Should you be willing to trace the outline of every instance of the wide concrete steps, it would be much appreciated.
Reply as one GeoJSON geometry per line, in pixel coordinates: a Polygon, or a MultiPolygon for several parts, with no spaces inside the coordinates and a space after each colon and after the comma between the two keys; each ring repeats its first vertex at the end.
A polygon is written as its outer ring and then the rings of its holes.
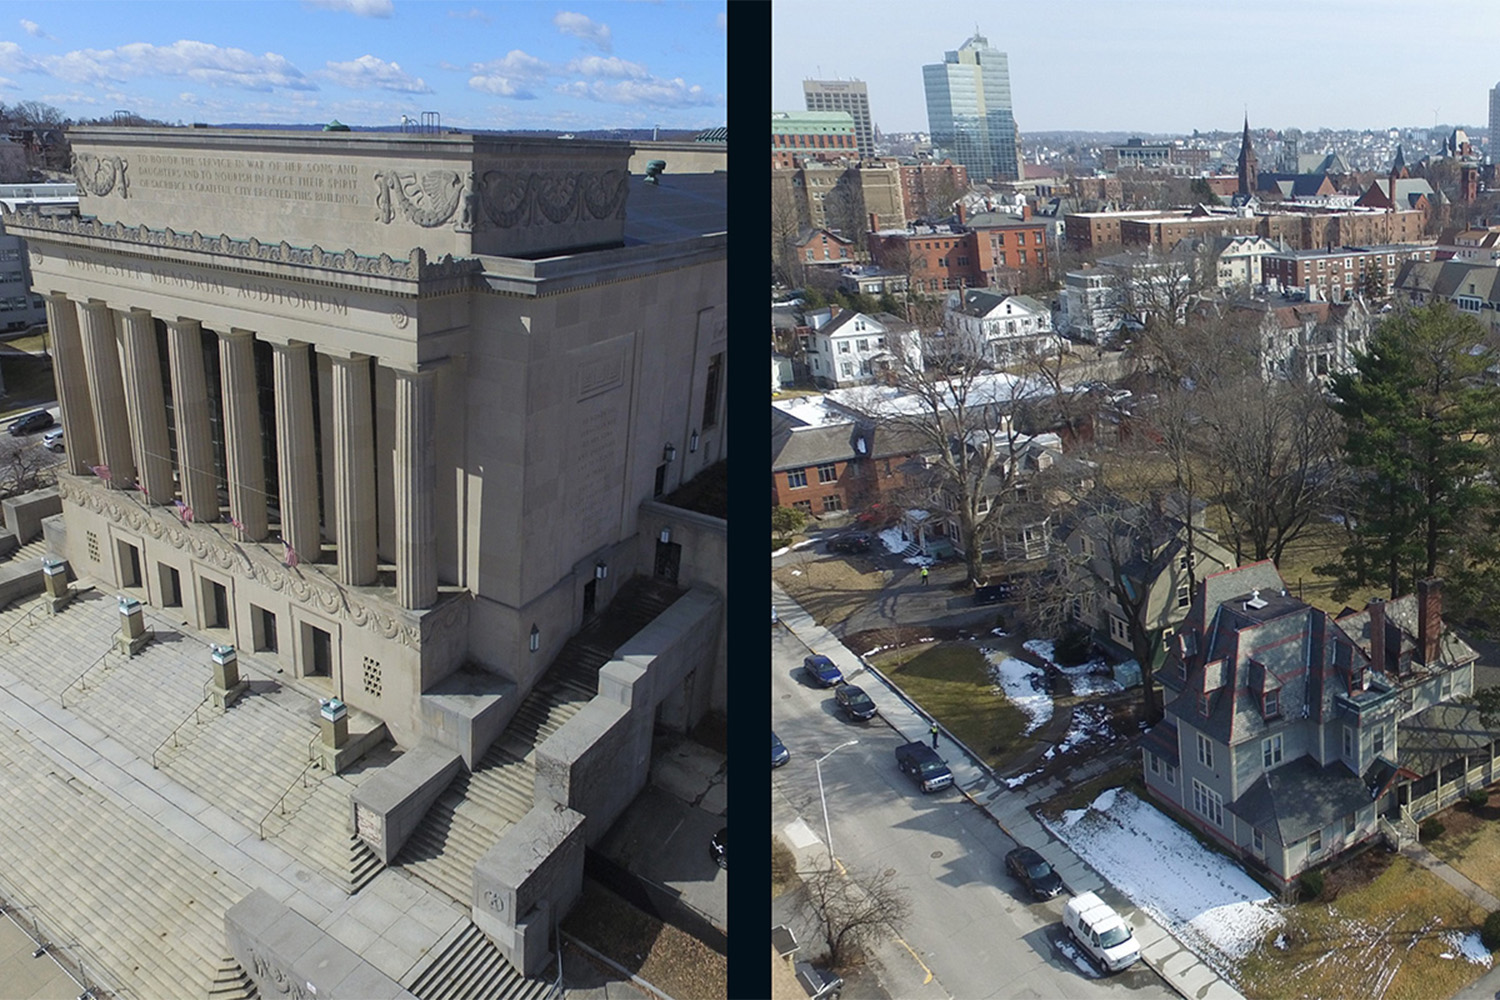
{"type": "Polygon", "coordinates": [[[62,703],[104,728],[146,759],[205,698],[205,683],[212,679],[211,667],[205,655],[203,666],[184,669],[178,651],[159,638],[131,657],[102,649],[82,652],[94,661],[103,651],[104,657],[90,670],[60,693],[62,703]]]}
{"type": "Polygon", "coordinates": [[[550,994],[554,984],[544,980],[524,979],[475,925],[470,924],[422,974],[405,988],[422,1000],[542,1000],[550,994]]]}
{"type": "MultiPolygon", "coordinates": [[[[68,618],[72,634],[82,637],[66,650],[59,650],[55,644],[56,630],[48,627],[50,614],[43,601],[34,598],[6,609],[0,616],[0,646],[4,647],[7,666],[45,694],[57,697],[77,679],[82,671],[112,646],[113,638],[118,632],[118,613],[111,619],[104,611],[104,599],[94,591],[80,596],[60,613],[68,618]]],[[[109,608],[115,608],[114,600],[109,600],[109,608]]]]}
{"type": "Polygon", "coordinates": [[[254,829],[307,768],[310,761],[309,743],[317,736],[318,728],[251,690],[221,713],[210,704],[197,711],[203,723],[189,722],[181,727],[156,755],[158,767],[254,829]]]}
{"type": "Polygon", "coordinates": [[[222,959],[208,990],[207,1000],[259,1000],[260,995],[254,982],[236,960],[231,956],[227,956],[222,959]]]}
{"type": "Polygon", "coordinates": [[[350,797],[356,785],[342,778],[315,768],[307,775],[313,784],[307,788],[295,784],[284,806],[285,812],[273,809],[265,824],[266,838],[306,862],[319,868],[351,896],[382,871],[384,866],[369,847],[352,832],[350,816],[350,797]]]}
{"type": "Polygon", "coordinates": [[[66,774],[15,732],[0,729],[0,783],[8,792],[0,812],[0,883],[13,901],[25,906],[50,937],[83,958],[90,971],[121,995],[143,1000],[207,995],[224,957],[223,914],[248,888],[209,863],[202,856],[66,774]]]}

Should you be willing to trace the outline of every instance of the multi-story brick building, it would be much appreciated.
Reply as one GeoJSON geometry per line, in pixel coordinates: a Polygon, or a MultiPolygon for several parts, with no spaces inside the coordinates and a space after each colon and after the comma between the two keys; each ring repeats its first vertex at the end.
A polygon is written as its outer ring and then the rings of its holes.
{"type": "Polygon", "coordinates": [[[1332,301],[1341,301],[1361,292],[1383,295],[1402,266],[1408,261],[1433,261],[1436,250],[1435,245],[1389,244],[1372,246],[1344,246],[1307,250],[1289,250],[1266,254],[1262,259],[1263,281],[1274,290],[1316,289],[1322,298],[1332,301]]]}
{"type": "Polygon", "coordinates": [[[837,111],[809,112],[771,112],[771,140],[772,166],[784,168],[798,166],[803,158],[819,152],[842,153],[857,157],[858,151],[854,119],[847,112],[837,111]]]}
{"type": "Polygon", "coordinates": [[[1206,210],[1089,212],[1065,215],[1065,239],[1070,249],[1085,252],[1100,252],[1124,246],[1151,246],[1168,251],[1183,239],[1255,234],[1299,248],[1335,245],[1361,245],[1416,242],[1421,239],[1428,215],[1422,208],[1383,209],[1364,207],[1342,210],[1318,206],[1293,209],[1243,216],[1206,210]]]}
{"type": "Polygon", "coordinates": [[[1153,210],[1137,211],[1087,212],[1066,214],[1064,218],[1065,241],[1070,249],[1083,252],[1096,252],[1119,249],[1121,245],[1121,225],[1126,220],[1159,216],[1160,212],[1153,210]]]}
{"type": "Polygon", "coordinates": [[[930,293],[984,286],[986,280],[974,231],[951,227],[911,227],[901,230],[883,230],[870,233],[868,237],[871,256],[879,266],[910,274],[910,286],[917,291],[930,293]]]}
{"type": "Polygon", "coordinates": [[[771,412],[772,447],[771,504],[796,509],[811,517],[859,509],[912,485],[922,466],[917,458],[925,444],[913,434],[892,430],[829,405],[826,397],[816,396],[774,401],[771,412]]]}
{"type": "Polygon", "coordinates": [[[940,163],[902,164],[899,169],[903,208],[908,219],[923,219],[929,221],[945,216],[951,207],[945,203],[966,193],[970,189],[967,168],[946,159],[940,163]]]}
{"type": "Polygon", "coordinates": [[[979,265],[985,276],[985,286],[1014,292],[1038,287],[1048,279],[1047,232],[1051,220],[1031,218],[1026,211],[1021,218],[1003,213],[985,212],[966,218],[966,225],[973,229],[979,265]]]}

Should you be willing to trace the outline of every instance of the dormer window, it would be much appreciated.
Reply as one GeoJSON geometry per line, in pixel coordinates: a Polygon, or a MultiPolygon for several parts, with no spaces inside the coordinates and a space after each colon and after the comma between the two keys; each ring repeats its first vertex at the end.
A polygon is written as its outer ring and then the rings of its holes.
{"type": "Polygon", "coordinates": [[[1265,692],[1263,700],[1263,716],[1268,719],[1276,717],[1280,715],[1279,697],[1279,689],[1273,689],[1265,692]]]}
{"type": "Polygon", "coordinates": [[[1364,669],[1360,666],[1353,666],[1350,672],[1350,684],[1351,694],[1356,694],[1361,691],[1365,690],[1366,685],[1364,677],[1364,669]]]}
{"type": "Polygon", "coordinates": [[[1199,703],[1199,708],[1200,714],[1206,717],[1210,714],[1211,706],[1212,693],[1205,691],[1200,694],[1199,703]]]}

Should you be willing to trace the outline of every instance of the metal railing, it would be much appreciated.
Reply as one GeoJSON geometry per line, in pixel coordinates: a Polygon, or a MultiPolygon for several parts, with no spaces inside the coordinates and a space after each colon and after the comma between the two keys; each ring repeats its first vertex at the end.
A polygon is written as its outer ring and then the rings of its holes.
{"type": "Polygon", "coordinates": [[[67,708],[65,698],[67,693],[74,685],[78,685],[80,691],[87,691],[87,685],[82,683],[85,676],[115,651],[114,646],[107,649],[68,684],[64,686],[58,697],[61,706],[67,708]]]}
{"type": "Polygon", "coordinates": [[[77,940],[69,944],[62,944],[45,931],[37,917],[25,912],[39,909],[35,905],[15,903],[9,900],[22,898],[7,886],[4,898],[0,898],[0,913],[10,920],[35,946],[33,957],[38,958],[45,954],[80,988],[79,1000],[124,1000],[133,996],[133,992],[117,987],[105,987],[97,975],[90,975],[84,960],[85,955],[98,971],[108,967],[77,940]]]}
{"type": "Polygon", "coordinates": [[[281,811],[281,815],[285,815],[284,805],[286,798],[300,783],[304,789],[308,787],[307,776],[310,771],[320,763],[316,760],[311,760],[304,767],[297,777],[289,784],[275,803],[262,815],[257,825],[258,839],[265,840],[264,825],[273,812],[281,811]]]}
{"type": "Polygon", "coordinates": [[[153,769],[159,768],[158,755],[168,742],[172,742],[174,748],[179,747],[176,738],[181,729],[191,720],[197,725],[202,725],[199,716],[199,711],[211,700],[208,690],[214,679],[210,677],[203,685],[203,695],[202,699],[189,716],[185,717],[157,746],[152,752],[151,761],[153,769]]]}
{"type": "Polygon", "coordinates": [[[48,605],[38,605],[30,610],[20,619],[5,628],[0,634],[6,641],[12,645],[17,645],[16,641],[11,637],[10,633],[15,629],[21,625],[30,623],[31,619],[41,611],[46,609],[48,605]]]}

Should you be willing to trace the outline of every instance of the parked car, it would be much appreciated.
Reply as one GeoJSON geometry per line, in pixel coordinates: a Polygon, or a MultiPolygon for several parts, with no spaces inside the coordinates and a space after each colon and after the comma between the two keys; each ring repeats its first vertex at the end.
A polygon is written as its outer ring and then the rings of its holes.
{"type": "Polygon", "coordinates": [[[1064,887],[1061,878],[1045,859],[1036,851],[1031,848],[1022,846],[1011,851],[1006,855],[1005,862],[1008,869],[1037,899],[1049,899],[1057,895],[1064,887]]]}
{"type": "Polygon", "coordinates": [[[831,553],[846,553],[851,554],[868,552],[871,548],[872,542],[872,536],[866,531],[852,531],[836,536],[827,543],[827,551],[831,553]]]}
{"type": "Polygon", "coordinates": [[[975,588],[973,599],[974,605],[985,605],[1001,603],[1011,600],[1015,596],[1016,586],[1015,581],[1005,580],[975,588]]]}
{"type": "Polygon", "coordinates": [[[838,1000],[845,982],[838,976],[830,971],[818,968],[807,962],[797,962],[796,967],[796,977],[811,1000],[838,1000]]]}
{"type": "Polygon", "coordinates": [[[832,687],[842,683],[844,679],[840,669],[826,655],[814,654],[804,658],[804,668],[808,675],[819,687],[832,687]]]}
{"type": "Polygon", "coordinates": [[[853,721],[867,721],[875,716],[878,712],[876,705],[866,692],[856,685],[845,683],[835,689],[835,699],[838,704],[853,721]]]}
{"type": "Polygon", "coordinates": [[[897,747],[895,753],[899,769],[913,778],[924,793],[937,791],[950,786],[953,782],[953,776],[945,761],[928,744],[918,741],[914,741],[897,747]]]}
{"type": "Polygon", "coordinates": [[[13,436],[24,436],[52,426],[55,421],[51,414],[45,410],[37,410],[26,414],[11,422],[9,426],[9,433],[13,436]]]}
{"type": "Polygon", "coordinates": [[[1114,909],[1104,902],[1094,892],[1087,892],[1070,899],[1065,906],[1063,919],[1065,927],[1084,949],[1109,972],[1120,971],[1140,958],[1140,948],[1129,927],[1114,909]]]}
{"type": "Polygon", "coordinates": [[[65,451],[64,431],[60,426],[46,432],[42,441],[43,447],[55,452],[65,451]]]}
{"type": "Polygon", "coordinates": [[[710,844],[710,853],[719,868],[727,870],[727,826],[720,829],[713,837],[710,844]]]}
{"type": "Polygon", "coordinates": [[[772,769],[786,764],[789,760],[790,756],[789,751],[776,734],[772,730],[772,754],[771,763],[772,769]]]}

